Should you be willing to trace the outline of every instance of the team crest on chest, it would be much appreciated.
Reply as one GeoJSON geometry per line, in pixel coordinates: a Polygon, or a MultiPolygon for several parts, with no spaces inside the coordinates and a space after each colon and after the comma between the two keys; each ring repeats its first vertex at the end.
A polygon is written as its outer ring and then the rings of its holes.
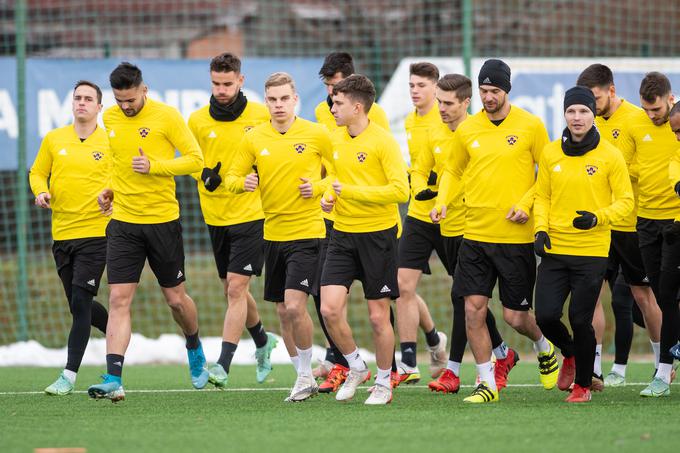
{"type": "Polygon", "coordinates": [[[93,151],[92,154],[93,158],[98,161],[103,158],[104,155],[103,152],[99,151],[93,151]]]}
{"type": "Polygon", "coordinates": [[[586,165],[586,171],[589,176],[591,176],[595,174],[597,172],[598,168],[597,166],[593,165],[586,165]]]}
{"type": "Polygon", "coordinates": [[[518,138],[516,135],[510,135],[506,136],[507,143],[512,146],[513,145],[517,142],[518,138]]]}
{"type": "Polygon", "coordinates": [[[295,151],[299,154],[302,154],[303,152],[306,148],[306,144],[302,143],[297,143],[299,144],[295,144],[294,147],[295,151]]]}
{"type": "Polygon", "coordinates": [[[146,127],[143,127],[138,129],[139,133],[142,138],[146,138],[150,132],[150,129],[146,127]]]}
{"type": "Polygon", "coordinates": [[[362,163],[366,160],[367,156],[367,153],[365,152],[358,152],[357,154],[357,158],[360,163],[362,163]]]}
{"type": "Polygon", "coordinates": [[[612,136],[615,140],[616,139],[619,137],[620,133],[620,129],[613,129],[612,132],[612,136]]]}

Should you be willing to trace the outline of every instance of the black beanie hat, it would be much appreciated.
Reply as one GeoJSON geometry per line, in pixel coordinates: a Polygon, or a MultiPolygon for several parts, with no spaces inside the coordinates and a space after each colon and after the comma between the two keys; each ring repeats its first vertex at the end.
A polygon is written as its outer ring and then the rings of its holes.
{"type": "Polygon", "coordinates": [[[596,116],[596,103],[595,98],[592,92],[589,88],[582,86],[574,86],[566,91],[564,98],[564,109],[565,113],[569,106],[578,104],[587,106],[596,116]]]}
{"type": "Polygon", "coordinates": [[[478,85],[489,85],[497,87],[508,93],[511,91],[511,71],[508,65],[500,59],[488,59],[483,65],[479,73],[478,80],[478,85]]]}

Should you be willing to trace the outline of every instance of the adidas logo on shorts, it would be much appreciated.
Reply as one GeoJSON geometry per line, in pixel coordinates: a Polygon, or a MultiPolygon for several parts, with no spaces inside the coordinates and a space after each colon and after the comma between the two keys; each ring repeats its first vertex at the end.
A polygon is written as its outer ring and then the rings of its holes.
{"type": "Polygon", "coordinates": [[[252,264],[248,264],[242,268],[244,269],[242,270],[250,271],[254,270],[253,269],[251,265],[252,264]]]}
{"type": "Polygon", "coordinates": [[[522,306],[524,306],[529,305],[529,304],[526,298],[519,304],[522,306]]]}
{"type": "Polygon", "coordinates": [[[184,275],[181,270],[179,270],[176,278],[178,279],[182,277],[184,275]]]}
{"type": "Polygon", "coordinates": [[[307,287],[309,287],[309,284],[308,279],[304,279],[304,280],[300,282],[300,285],[307,287]]]}
{"type": "Polygon", "coordinates": [[[91,286],[96,286],[96,284],[95,279],[90,279],[92,280],[87,281],[87,284],[91,286]]]}
{"type": "Polygon", "coordinates": [[[386,285],[384,285],[380,291],[380,293],[387,293],[391,292],[391,289],[386,285]]]}

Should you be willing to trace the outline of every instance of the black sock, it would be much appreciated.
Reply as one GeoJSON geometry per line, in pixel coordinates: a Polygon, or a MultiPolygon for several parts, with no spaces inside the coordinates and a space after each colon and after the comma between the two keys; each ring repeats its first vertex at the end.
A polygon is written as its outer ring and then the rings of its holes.
{"type": "Polygon", "coordinates": [[[333,357],[335,361],[332,363],[340,365],[346,368],[349,368],[349,365],[346,359],[342,353],[336,348],[338,347],[335,347],[331,348],[333,351],[333,357]]]}
{"type": "Polygon", "coordinates": [[[429,332],[425,332],[426,341],[429,347],[433,347],[439,344],[440,340],[436,327],[432,327],[434,328],[429,332]]]}
{"type": "Polygon", "coordinates": [[[326,353],[325,358],[324,360],[329,362],[332,363],[336,363],[336,359],[335,356],[334,351],[331,347],[327,347],[329,348],[326,348],[326,353]]]}
{"type": "Polygon", "coordinates": [[[106,330],[108,319],[108,313],[106,308],[102,304],[95,300],[93,300],[92,303],[91,314],[91,325],[98,329],[103,333],[106,334],[106,330]]]}
{"type": "Polygon", "coordinates": [[[257,349],[263,347],[267,344],[268,338],[265,330],[262,325],[261,321],[258,321],[258,323],[252,327],[247,328],[250,334],[254,341],[257,349]]]}
{"type": "MultiPolygon", "coordinates": [[[[390,306],[390,323],[394,331],[395,323],[394,311],[391,305],[390,306]]],[[[392,372],[396,373],[397,371],[396,357],[393,350],[393,356],[391,370],[392,372]]]]}
{"type": "Polygon", "coordinates": [[[416,342],[401,342],[400,345],[402,357],[401,356],[401,361],[405,364],[410,367],[416,367],[416,342]]]}
{"type": "Polygon", "coordinates": [[[67,349],[67,358],[66,369],[74,372],[78,372],[90,335],[91,311],[93,295],[85,289],[75,285],[72,290],[71,299],[72,324],[68,338],[67,349]]]}
{"type": "Polygon", "coordinates": [[[107,374],[114,376],[121,377],[122,375],[122,371],[124,360],[124,356],[115,354],[106,354],[107,370],[107,374]]]}
{"type": "Polygon", "coordinates": [[[222,346],[221,353],[217,363],[221,365],[227,374],[230,369],[230,365],[234,355],[236,348],[237,350],[237,345],[235,344],[223,341],[222,346]]]}
{"type": "Polygon", "coordinates": [[[198,329],[195,334],[189,335],[185,334],[186,342],[186,348],[189,349],[197,349],[200,344],[199,335],[198,329]]]}

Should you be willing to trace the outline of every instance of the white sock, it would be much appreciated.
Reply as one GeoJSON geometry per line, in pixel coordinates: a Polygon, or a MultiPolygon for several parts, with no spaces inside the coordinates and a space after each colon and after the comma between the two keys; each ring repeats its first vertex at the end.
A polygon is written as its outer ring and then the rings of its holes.
{"type": "Polygon", "coordinates": [[[550,344],[546,338],[542,335],[540,339],[534,342],[534,348],[537,353],[548,353],[550,350],[550,344]]]}
{"type": "Polygon", "coordinates": [[[301,349],[296,347],[298,353],[299,361],[299,365],[297,370],[299,375],[312,376],[311,360],[312,362],[312,348],[305,349],[301,349]]]}
{"type": "Polygon", "coordinates": [[[596,346],[593,373],[597,376],[601,376],[602,374],[601,358],[602,348],[602,344],[597,344],[596,346]]]}
{"type": "Polygon", "coordinates": [[[75,384],[77,375],[77,372],[72,371],[70,370],[64,369],[62,373],[67,380],[72,384],[75,384]]]}
{"type": "Polygon", "coordinates": [[[508,353],[508,349],[507,345],[503,342],[498,346],[499,347],[493,348],[493,353],[497,360],[498,359],[503,359],[507,358],[508,353]]]}
{"type": "Polygon", "coordinates": [[[391,368],[385,369],[385,370],[378,368],[376,377],[375,382],[377,385],[381,385],[387,388],[391,388],[390,373],[391,375],[391,368]]]}
{"type": "Polygon", "coordinates": [[[447,364],[447,369],[448,369],[453,372],[456,376],[460,377],[460,370],[461,364],[462,363],[449,360],[447,364]]]}
{"type": "Polygon", "coordinates": [[[625,377],[626,370],[627,366],[626,364],[618,364],[614,363],[612,367],[612,372],[614,372],[624,377],[625,377]]]}
{"type": "Polygon", "coordinates": [[[358,348],[349,354],[345,355],[343,354],[349,365],[350,370],[361,371],[367,369],[365,361],[361,357],[358,348]]]}
{"type": "Polygon", "coordinates": [[[291,356],[290,358],[296,372],[298,372],[299,367],[300,363],[300,358],[297,356],[291,356]]]}
{"type": "Polygon", "coordinates": [[[672,369],[672,364],[661,363],[658,365],[658,369],[656,374],[655,377],[659,378],[665,382],[666,384],[670,384],[671,373],[672,369]]]}
{"type": "Polygon", "coordinates": [[[654,342],[650,341],[653,350],[655,362],[655,368],[659,368],[660,348],[660,342],[654,342]]]}
{"type": "Polygon", "coordinates": [[[497,391],[497,388],[494,373],[494,368],[492,363],[490,361],[480,364],[476,364],[477,370],[480,377],[481,381],[486,382],[487,386],[493,391],[497,391]]]}

